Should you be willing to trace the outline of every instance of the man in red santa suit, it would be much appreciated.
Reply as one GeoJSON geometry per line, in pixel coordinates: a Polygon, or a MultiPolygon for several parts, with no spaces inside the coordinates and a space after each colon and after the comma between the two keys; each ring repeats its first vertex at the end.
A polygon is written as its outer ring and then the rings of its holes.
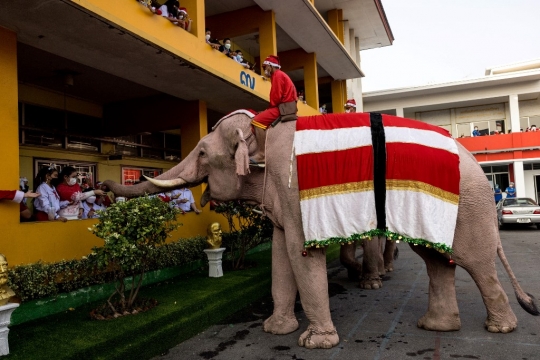
{"type": "Polygon", "coordinates": [[[265,151],[266,131],[269,125],[273,123],[281,115],[279,105],[289,103],[296,109],[297,94],[296,89],[292,81],[286,73],[280,70],[281,67],[277,56],[271,55],[264,60],[263,65],[265,75],[271,79],[270,102],[269,108],[256,115],[252,121],[255,131],[258,148],[257,152],[250,160],[252,163],[261,165],[264,164],[265,151]]]}
{"type": "Polygon", "coordinates": [[[40,194],[38,193],[31,192],[29,191],[25,193],[23,191],[15,190],[0,190],[0,200],[10,200],[19,203],[21,202],[23,198],[35,198],[40,196],[40,194]]]}

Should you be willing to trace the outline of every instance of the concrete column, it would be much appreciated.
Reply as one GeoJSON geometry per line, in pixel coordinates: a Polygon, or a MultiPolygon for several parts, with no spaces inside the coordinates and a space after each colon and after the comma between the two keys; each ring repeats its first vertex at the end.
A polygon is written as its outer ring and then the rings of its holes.
{"type": "Polygon", "coordinates": [[[512,94],[508,96],[510,97],[509,98],[510,120],[512,133],[519,133],[520,131],[520,121],[519,106],[518,95],[516,94],[512,94]]]}
{"type": "MultiPolygon", "coordinates": [[[[357,104],[357,112],[363,112],[363,108],[362,85],[362,78],[356,78],[355,81],[354,98],[357,104]]],[[[353,59],[355,59],[357,64],[359,68],[361,68],[360,45],[358,37],[354,37],[354,48],[353,59]]],[[[351,39],[352,44],[353,39],[351,39]]]]}
{"type": "MultiPolygon", "coordinates": [[[[2,154],[2,167],[4,176],[0,177],[0,189],[18,189],[19,168],[18,117],[18,88],[17,65],[17,37],[15,32],[0,27],[0,126],[2,130],[0,132],[0,154],[2,154]]],[[[19,205],[12,202],[4,202],[0,208],[0,224],[2,224],[2,228],[12,227],[19,224],[19,205]]]]}
{"type": "Polygon", "coordinates": [[[205,40],[205,4],[204,0],[182,0],[182,6],[186,8],[188,12],[189,16],[192,20],[191,33],[201,39],[205,40]]]}
{"type": "MultiPolygon", "coordinates": [[[[180,126],[181,132],[181,156],[183,160],[195,147],[198,143],[200,139],[208,134],[207,111],[206,103],[202,101],[192,101],[185,107],[180,126]]],[[[198,186],[190,189],[197,204],[198,204],[204,190],[201,186],[198,186]]]]}
{"type": "Polygon", "coordinates": [[[310,53],[307,60],[304,64],[304,86],[305,98],[308,105],[315,109],[319,109],[318,79],[317,68],[317,62],[316,53],[310,53]]]}
{"type": "Polygon", "coordinates": [[[396,111],[396,116],[400,117],[404,117],[404,111],[403,107],[399,107],[395,109],[396,111]]]}
{"type": "Polygon", "coordinates": [[[514,180],[516,191],[516,196],[519,197],[523,197],[526,195],[525,190],[526,192],[525,185],[524,170],[523,161],[514,161],[513,165],[514,173],[514,180]]]}
{"type": "Polygon", "coordinates": [[[346,101],[346,82],[343,80],[335,80],[331,82],[332,106],[332,113],[344,113],[344,105],[346,101]]]}
{"type": "Polygon", "coordinates": [[[342,20],[343,14],[341,9],[334,9],[327,12],[328,24],[336,36],[340,41],[343,45],[344,41],[344,37],[343,26],[342,20]]]}
{"type": "Polygon", "coordinates": [[[260,53],[259,55],[261,60],[260,63],[261,74],[264,74],[264,70],[262,66],[265,58],[269,55],[277,55],[276,25],[275,19],[275,15],[273,11],[266,11],[262,17],[261,22],[259,26],[259,37],[260,53]]]}

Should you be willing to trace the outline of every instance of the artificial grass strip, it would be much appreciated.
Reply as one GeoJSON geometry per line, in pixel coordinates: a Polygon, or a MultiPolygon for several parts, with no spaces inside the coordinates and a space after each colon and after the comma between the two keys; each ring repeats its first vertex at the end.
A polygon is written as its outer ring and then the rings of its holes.
{"type": "Polygon", "coordinates": [[[89,311],[103,302],[88,304],[77,309],[12,327],[9,334],[10,354],[6,359],[142,359],[158,355],[218,322],[270,292],[271,271],[270,264],[270,250],[251,255],[249,259],[257,262],[258,266],[247,270],[226,272],[223,278],[209,278],[206,270],[187,277],[183,276],[158,284],[141,289],[141,297],[158,299],[159,305],[147,312],[108,321],[93,321],[89,319],[89,311]]]}
{"type": "MultiPolygon", "coordinates": [[[[257,262],[257,266],[246,270],[225,272],[224,277],[209,279],[207,269],[142,288],[140,298],[157,298],[159,305],[147,312],[107,321],[89,320],[89,312],[104,301],[84,305],[74,310],[11,327],[9,335],[10,354],[5,359],[79,359],[149,359],[164,352],[215,324],[220,322],[251,303],[270,293],[271,285],[271,251],[265,251],[247,256],[249,260],[257,262]]],[[[333,260],[339,256],[340,245],[334,245],[327,249],[327,261],[333,260]]]]}

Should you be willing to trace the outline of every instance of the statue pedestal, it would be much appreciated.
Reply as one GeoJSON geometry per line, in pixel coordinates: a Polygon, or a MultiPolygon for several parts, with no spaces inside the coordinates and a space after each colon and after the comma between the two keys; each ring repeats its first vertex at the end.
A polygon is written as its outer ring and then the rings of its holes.
{"type": "Polygon", "coordinates": [[[220,248],[218,249],[205,249],[204,251],[207,255],[209,262],[209,277],[223,277],[222,262],[222,255],[226,248],[220,248]]]}
{"type": "Polygon", "coordinates": [[[12,312],[20,305],[16,303],[8,303],[8,304],[0,306],[0,356],[7,355],[9,354],[8,334],[9,332],[8,326],[10,322],[12,312]]]}

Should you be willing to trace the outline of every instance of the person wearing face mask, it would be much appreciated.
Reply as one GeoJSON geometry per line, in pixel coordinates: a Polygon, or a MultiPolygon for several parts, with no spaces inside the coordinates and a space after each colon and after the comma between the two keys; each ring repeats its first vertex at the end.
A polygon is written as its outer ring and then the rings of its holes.
{"type": "Polygon", "coordinates": [[[274,55],[270,55],[264,60],[263,65],[265,76],[270,78],[271,82],[270,99],[270,104],[269,108],[257,114],[252,121],[258,148],[256,154],[249,160],[252,166],[264,167],[266,134],[266,129],[281,116],[282,121],[295,120],[297,109],[297,94],[296,89],[292,81],[286,73],[280,70],[279,58],[274,55]]]}
{"type": "Polygon", "coordinates": [[[507,187],[505,191],[507,195],[506,194],[506,198],[516,198],[516,190],[513,182],[511,182],[509,183],[509,187],[507,187]]]}
{"type": "Polygon", "coordinates": [[[74,220],[78,219],[79,209],[80,202],[94,195],[100,196],[105,193],[101,190],[93,190],[83,193],[81,187],[78,183],[78,174],[75,168],[66,165],[62,170],[59,176],[61,183],[57,185],[57,189],[60,196],[60,201],[70,201],[70,204],[64,208],[60,210],[59,215],[69,220],[74,220]]]}
{"type": "Polygon", "coordinates": [[[356,111],[356,103],[355,99],[349,99],[344,106],[345,108],[345,112],[348,113],[355,113],[356,111]]]}
{"type": "Polygon", "coordinates": [[[232,58],[231,46],[231,42],[230,38],[225,38],[223,41],[223,45],[219,47],[219,49],[218,50],[230,58],[232,58]]]}
{"type": "Polygon", "coordinates": [[[58,193],[54,185],[55,180],[58,178],[58,172],[53,164],[42,168],[38,173],[33,183],[38,185],[35,192],[41,194],[34,201],[35,216],[37,221],[52,221],[56,220],[64,222],[68,220],[59,214],[60,210],[70,204],[70,201],[61,201],[58,193]]]}
{"type": "Polygon", "coordinates": [[[216,50],[219,50],[220,46],[220,44],[219,43],[215,43],[217,42],[211,38],[211,32],[207,27],[205,35],[206,43],[216,50]]]}
{"type": "MultiPolygon", "coordinates": [[[[191,32],[191,27],[192,21],[193,20],[188,17],[187,10],[185,7],[175,7],[173,12],[169,12],[169,14],[168,18],[173,24],[178,26],[189,32],[191,32]]],[[[177,0],[176,3],[178,3],[177,0]]]]}
{"type": "Polygon", "coordinates": [[[473,133],[472,131],[472,136],[474,137],[481,136],[481,134],[478,129],[478,126],[475,126],[474,129],[473,133]]]}
{"type": "Polygon", "coordinates": [[[83,200],[85,201],[81,201],[79,211],[79,218],[82,219],[86,219],[99,218],[99,214],[96,212],[98,211],[106,209],[96,203],[96,197],[97,196],[93,195],[83,200]]]}
{"type": "Polygon", "coordinates": [[[239,50],[237,50],[236,53],[237,54],[233,56],[233,59],[240,64],[245,68],[248,69],[250,68],[249,64],[245,63],[243,60],[243,55],[241,51],[239,50]]]}

